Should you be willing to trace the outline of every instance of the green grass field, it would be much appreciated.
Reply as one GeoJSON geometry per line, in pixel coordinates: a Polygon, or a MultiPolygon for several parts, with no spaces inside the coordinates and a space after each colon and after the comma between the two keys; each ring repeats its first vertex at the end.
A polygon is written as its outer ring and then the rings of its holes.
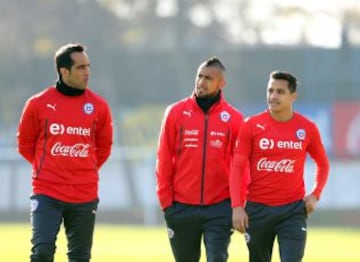
{"type": "MultiPolygon", "coordinates": [[[[144,262],[142,261],[158,262],[173,261],[165,229],[164,227],[146,227],[124,226],[115,226],[102,224],[98,224],[96,228],[93,251],[92,262],[117,262],[121,261],[130,262],[144,262]]],[[[360,261],[360,228],[310,228],[308,232],[308,240],[305,255],[304,262],[356,262],[360,261]]],[[[0,261],[11,261],[18,262],[29,261],[30,239],[30,226],[26,224],[0,224],[0,261]]],[[[230,257],[228,262],[234,262],[247,261],[247,250],[241,234],[234,233],[229,251],[230,257]]],[[[66,243],[63,230],[59,235],[57,246],[56,262],[66,262],[66,243]]],[[[273,261],[279,261],[277,247],[275,246],[273,261]]],[[[203,254],[201,261],[206,261],[205,256],[203,254]]]]}

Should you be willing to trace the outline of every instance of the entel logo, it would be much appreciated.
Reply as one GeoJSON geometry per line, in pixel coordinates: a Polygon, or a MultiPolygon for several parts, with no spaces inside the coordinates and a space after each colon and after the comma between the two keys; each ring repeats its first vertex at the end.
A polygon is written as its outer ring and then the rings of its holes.
{"type": "Polygon", "coordinates": [[[210,134],[212,136],[218,136],[225,137],[225,133],[223,132],[215,131],[211,131],[210,134]]]}
{"type": "Polygon", "coordinates": [[[300,141],[291,141],[293,140],[287,141],[277,141],[277,144],[273,139],[263,138],[259,140],[259,148],[265,150],[272,149],[276,146],[275,145],[280,149],[289,149],[302,150],[302,142],[300,141]]]}
{"type": "Polygon", "coordinates": [[[67,127],[62,124],[54,123],[53,123],[49,126],[49,130],[52,135],[61,135],[67,133],[65,134],[73,135],[90,136],[91,132],[91,129],[78,126],[80,127],[75,127],[69,126],[67,127]]]}

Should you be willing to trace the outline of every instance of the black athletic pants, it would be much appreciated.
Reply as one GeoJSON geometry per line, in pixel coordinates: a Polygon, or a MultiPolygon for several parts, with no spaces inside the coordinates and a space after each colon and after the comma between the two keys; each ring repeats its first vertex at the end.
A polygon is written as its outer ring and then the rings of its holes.
{"type": "Polygon", "coordinates": [[[165,219],[168,229],[169,238],[175,261],[180,262],[198,262],[201,255],[201,239],[203,238],[208,262],[225,262],[228,258],[228,248],[232,231],[232,211],[229,199],[213,205],[205,206],[189,205],[181,203],[175,202],[170,207],[165,210],[165,219]]]}
{"type": "Polygon", "coordinates": [[[54,261],[54,256],[56,248],[55,244],[60,227],[63,221],[68,244],[68,262],[86,262],[90,261],[96,210],[97,210],[98,200],[86,203],[76,204],[63,202],[43,195],[35,195],[31,197],[31,214],[32,236],[31,262],[50,262],[54,261]]]}
{"type": "Polygon", "coordinates": [[[249,202],[246,205],[246,210],[249,217],[249,227],[245,235],[250,257],[249,262],[270,262],[271,260],[274,240],[277,237],[279,248],[281,262],[301,262],[304,255],[305,243],[306,243],[307,217],[305,205],[303,201],[298,201],[287,205],[277,206],[267,206],[259,203],[249,202]]]}

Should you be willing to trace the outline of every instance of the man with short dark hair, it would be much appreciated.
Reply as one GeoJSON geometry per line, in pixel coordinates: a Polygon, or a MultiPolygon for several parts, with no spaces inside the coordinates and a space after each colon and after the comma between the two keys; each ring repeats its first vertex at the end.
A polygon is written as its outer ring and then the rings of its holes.
{"type": "Polygon", "coordinates": [[[73,262],[86,262],[90,261],[95,219],[98,203],[98,171],[110,155],[113,134],[111,113],[108,104],[104,99],[87,88],[90,72],[90,63],[83,44],[67,44],[59,49],[55,55],[55,65],[59,77],[56,84],[29,98],[25,105],[19,124],[17,136],[19,153],[32,164],[32,186],[31,205],[32,245],[31,262],[53,262],[56,246],[56,239],[63,221],[68,242],[68,261],[73,262]]]}
{"type": "Polygon", "coordinates": [[[192,95],[169,106],[166,110],[161,129],[159,139],[156,170],[157,178],[157,192],[161,208],[162,208],[168,229],[168,234],[174,257],[177,262],[195,262],[200,260],[201,240],[203,236],[208,262],[225,262],[228,258],[227,251],[232,231],[230,196],[228,183],[230,162],[236,137],[242,120],[242,114],[225,101],[222,90],[226,83],[224,74],[225,68],[218,58],[214,57],[200,64],[196,75],[195,87],[192,95]]]}
{"type": "Polygon", "coordinates": [[[316,204],[327,181],[329,169],[329,163],[320,136],[318,129],[314,123],[293,110],[293,104],[297,97],[297,78],[290,73],[283,71],[274,71],[270,75],[267,87],[267,96],[268,110],[246,119],[242,125],[236,145],[233,162],[230,174],[230,187],[233,212],[233,225],[235,229],[245,234],[251,262],[271,262],[274,239],[277,237],[279,245],[280,257],[282,262],[300,262],[303,258],[306,240],[307,222],[307,215],[314,211],[316,204]],[[304,165],[308,153],[317,165],[314,187],[311,193],[305,196],[304,179],[304,165]],[[247,178],[243,176],[243,171],[247,165],[250,162],[250,185],[247,178]]]}

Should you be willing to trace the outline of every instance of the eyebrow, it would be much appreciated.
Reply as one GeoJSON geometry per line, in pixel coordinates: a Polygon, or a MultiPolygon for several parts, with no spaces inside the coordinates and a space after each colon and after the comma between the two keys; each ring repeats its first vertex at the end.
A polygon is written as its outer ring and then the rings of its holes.
{"type": "Polygon", "coordinates": [[[276,91],[281,92],[286,91],[286,88],[279,88],[269,87],[268,86],[267,91],[276,91]]]}
{"type": "Polygon", "coordinates": [[[203,77],[207,79],[212,79],[214,78],[210,76],[202,73],[200,72],[198,75],[198,77],[203,77]]]}

